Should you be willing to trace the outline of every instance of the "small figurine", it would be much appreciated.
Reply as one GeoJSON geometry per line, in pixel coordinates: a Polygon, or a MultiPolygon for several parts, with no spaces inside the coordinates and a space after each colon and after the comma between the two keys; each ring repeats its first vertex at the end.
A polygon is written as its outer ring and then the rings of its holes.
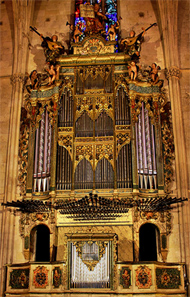
{"type": "Polygon", "coordinates": [[[79,42],[80,35],[82,35],[82,31],[78,23],[75,28],[74,32],[73,36],[74,34],[74,42],[77,43],[79,42]]]}
{"type": "Polygon", "coordinates": [[[150,65],[149,67],[151,68],[150,73],[151,81],[154,83],[152,84],[156,84],[157,83],[159,79],[158,75],[158,71],[161,69],[159,65],[158,67],[156,63],[152,63],[151,67],[150,65]]]}
{"type": "Polygon", "coordinates": [[[103,33],[105,32],[103,22],[105,20],[107,20],[106,14],[105,16],[101,11],[100,13],[100,5],[97,3],[95,3],[94,8],[95,18],[94,23],[95,21],[95,33],[103,33]]]}
{"type": "Polygon", "coordinates": [[[58,40],[58,39],[57,35],[53,35],[52,38],[46,37],[45,37],[36,30],[37,29],[30,26],[31,30],[32,30],[39,35],[42,41],[41,46],[43,47],[45,56],[46,58],[46,62],[54,63],[56,62],[56,58],[60,56],[62,53],[63,55],[65,50],[63,45],[58,40]]]}
{"type": "Polygon", "coordinates": [[[29,78],[30,78],[32,89],[37,89],[39,85],[39,81],[37,73],[37,70],[33,70],[30,74],[29,78]]]}
{"type": "Polygon", "coordinates": [[[147,29],[142,28],[143,31],[139,34],[136,37],[135,31],[133,30],[130,31],[129,37],[122,40],[120,45],[121,49],[122,51],[122,49],[130,56],[132,60],[138,60],[140,56],[141,46],[141,45],[143,41],[143,37],[146,31],[150,29],[153,26],[158,25],[155,23],[146,28],[147,29]]]}
{"type": "Polygon", "coordinates": [[[47,69],[47,70],[49,74],[49,84],[47,85],[52,85],[55,80],[56,76],[56,74],[55,69],[53,64],[50,64],[49,69],[47,69]]]}
{"type": "Polygon", "coordinates": [[[30,79],[30,85],[27,85],[26,88],[29,94],[30,93],[31,93],[32,90],[34,90],[38,89],[39,85],[39,80],[38,75],[36,70],[34,70],[29,74],[31,75],[28,75],[30,79]]]}
{"type": "Polygon", "coordinates": [[[128,38],[123,39],[121,42],[121,46],[124,46],[124,50],[127,54],[131,56],[131,59],[139,59],[140,55],[141,46],[142,40],[143,35],[144,37],[145,31],[143,31],[143,33],[138,36],[135,36],[135,31],[131,30],[128,38]]]}
{"type": "Polygon", "coordinates": [[[54,64],[50,64],[49,66],[50,67],[45,70],[49,73],[49,82],[48,84],[49,86],[53,84],[55,80],[59,78],[59,71],[60,65],[58,65],[54,66],[54,64]]]}
{"type": "Polygon", "coordinates": [[[138,72],[138,67],[137,67],[135,62],[133,60],[130,65],[131,65],[129,68],[129,75],[131,80],[136,80],[136,79],[138,72]]]}
{"type": "Polygon", "coordinates": [[[44,38],[41,34],[41,39],[43,40],[41,45],[44,49],[44,52],[46,57],[46,61],[48,62],[55,63],[57,57],[64,53],[64,48],[62,44],[58,40],[58,39],[57,35],[53,35],[51,39],[48,37],[44,38]]]}
{"type": "Polygon", "coordinates": [[[26,85],[26,90],[27,88],[28,93],[31,93],[32,90],[37,90],[43,85],[41,84],[46,84],[47,74],[45,73],[37,73],[36,69],[35,71],[34,69],[28,76],[30,79],[30,85],[26,85]]]}
{"type": "Polygon", "coordinates": [[[109,40],[111,41],[115,41],[116,37],[116,30],[118,30],[120,25],[119,21],[117,21],[117,22],[113,24],[113,22],[111,25],[109,29],[108,30],[107,35],[109,35],[109,40]]]}

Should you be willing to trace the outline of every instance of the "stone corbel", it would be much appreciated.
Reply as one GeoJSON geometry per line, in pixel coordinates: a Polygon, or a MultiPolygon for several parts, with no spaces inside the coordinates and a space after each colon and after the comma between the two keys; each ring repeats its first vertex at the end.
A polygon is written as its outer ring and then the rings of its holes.
{"type": "Polygon", "coordinates": [[[167,68],[165,70],[165,76],[167,80],[168,80],[173,77],[179,79],[181,78],[182,74],[180,68],[179,68],[175,66],[171,66],[173,67],[167,68]]]}
{"type": "Polygon", "coordinates": [[[13,86],[17,83],[22,83],[23,85],[26,81],[26,77],[27,78],[29,77],[22,73],[16,73],[12,75],[11,75],[10,79],[11,83],[13,86]]]}

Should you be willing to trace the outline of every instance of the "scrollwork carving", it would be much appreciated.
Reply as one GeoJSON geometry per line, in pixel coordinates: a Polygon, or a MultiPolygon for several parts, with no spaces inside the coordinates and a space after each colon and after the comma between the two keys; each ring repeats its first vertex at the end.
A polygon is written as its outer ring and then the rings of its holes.
{"type": "Polygon", "coordinates": [[[114,169],[114,144],[97,144],[95,148],[95,152],[96,156],[95,161],[95,168],[97,164],[102,158],[103,158],[107,159],[112,165],[114,169]]]}
{"type": "Polygon", "coordinates": [[[29,131],[29,120],[27,116],[27,111],[23,108],[22,107],[21,114],[21,123],[20,130],[19,149],[19,167],[18,178],[18,182],[20,189],[20,193],[23,197],[26,193],[26,179],[27,175],[28,159],[28,151],[29,131]]]}
{"type": "Polygon", "coordinates": [[[84,158],[90,162],[93,167],[93,150],[94,152],[93,146],[92,144],[86,145],[82,145],[83,144],[79,145],[76,145],[75,149],[76,151],[75,164],[75,168],[79,162],[84,158]]]}
{"type": "Polygon", "coordinates": [[[116,141],[117,155],[118,157],[119,152],[121,149],[125,144],[129,144],[131,139],[131,130],[130,125],[124,125],[126,126],[122,125],[124,126],[117,125],[119,126],[115,126],[116,134],[116,141]]]}
{"type": "Polygon", "coordinates": [[[113,95],[102,94],[98,95],[97,94],[93,95],[76,95],[75,98],[77,103],[76,112],[76,120],[81,116],[84,111],[86,111],[89,116],[92,120],[96,120],[100,114],[104,111],[113,119],[114,119],[113,105],[113,95]]]}
{"type": "Polygon", "coordinates": [[[72,152],[73,136],[73,129],[72,127],[70,128],[59,128],[58,135],[58,144],[61,146],[65,147],[68,151],[71,157],[72,160],[72,152]]]}
{"type": "Polygon", "coordinates": [[[168,102],[164,107],[163,114],[162,112],[161,119],[161,126],[162,136],[163,150],[164,170],[165,192],[169,192],[170,185],[173,179],[174,171],[173,166],[173,162],[175,158],[174,149],[174,138],[173,134],[172,121],[170,111],[170,103],[168,102]]]}
{"type": "Polygon", "coordinates": [[[79,67],[77,70],[79,76],[82,82],[83,82],[88,78],[89,74],[93,79],[94,80],[96,79],[99,74],[101,78],[106,81],[108,77],[111,72],[111,66],[105,65],[99,65],[97,66],[79,67]]]}

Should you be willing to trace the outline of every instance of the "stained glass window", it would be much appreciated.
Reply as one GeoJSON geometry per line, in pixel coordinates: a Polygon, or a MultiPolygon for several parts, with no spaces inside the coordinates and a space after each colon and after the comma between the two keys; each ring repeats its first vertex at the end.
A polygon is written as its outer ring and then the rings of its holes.
{"type": "Polygon", "coordinates": [[[107,40],[118,40],[118,30],[119,26],[117,14],[117,0],[75,0],[75,20],[74,24],[75,28],[74,35],[75,36],[79,35],[79,38],[74,42],[82,41],[85,37],[95,33],[99,33],[107,40]],[[112,30],[108,29],[112,26],[112,30]]]}

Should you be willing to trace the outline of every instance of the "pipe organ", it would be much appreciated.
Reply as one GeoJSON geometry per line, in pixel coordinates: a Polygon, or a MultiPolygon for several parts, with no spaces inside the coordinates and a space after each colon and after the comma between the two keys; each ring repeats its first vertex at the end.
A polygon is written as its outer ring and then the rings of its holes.
{"type": "MultiPolygon", "coordinates": [[[[32,202],[18,204],[29,212],[24,221],[23,233],[28,232],[26,236],[25,253],[27,258],[34,257],[34,251],[30,248],[32,239],[28,225],[28,220],[48,222],[51,226],[50,241],[51,260],[65,263],[62,268],[55,266],[54,276],[63,269],[65,278],[63,287],[68,290],[102,289],[107,290],[115,290],[131,270],[128,265],[124,270],[125,264],[121,264],[122,270],[121,280],[117,280],[118,261],[138,261],[138,238],[134,237],[133,228],[138,225],[138,221],[147,216],[158,219],[155,209],[163,209],[165,201],[170,201],[166,196],[159,205],[158,191],[163,189],[164,172],[162,163],[161,140],[158,136],[162,133],[160,121],[160,113],[165,103],[161,94],[161,85],[153,85],[147,82],[130,80],[127,72],[130,57],[124,53],[114,54],[114,41],[108,42],[101,37],[91,36],[84,39],[80,45],[74,45],[74,56],[62,56],[56,61],[60,66],[59,77],[52,86],[41,86],[39,90],[33,90],[30,97],[26,102],[26,108],[29,112],[31,124],[29,135],[28,166],[26,185],[26,195],[32,202]],[[43,212],[37,215],[32,213],[39,208],[43,212]],[[84,55],[84,49],[89,51],[89,55],[84,55]],[[94,45],[91,52],[91,43],[94,45]],[[40,202],[46,199],[45,204],[40,202]],[[56,231],[51,231],[56,226],[56,231]]],[[[160,217],[159,222],[161,230],[168,230],[169,221],[160,217]]],[[[167,242],[159,249],[165,258],[167,242]]],[[[165,231],[160,236],[166,239],[165,231]]],[[[32,232],[37,232],[37,225],[32,232]]]]}

